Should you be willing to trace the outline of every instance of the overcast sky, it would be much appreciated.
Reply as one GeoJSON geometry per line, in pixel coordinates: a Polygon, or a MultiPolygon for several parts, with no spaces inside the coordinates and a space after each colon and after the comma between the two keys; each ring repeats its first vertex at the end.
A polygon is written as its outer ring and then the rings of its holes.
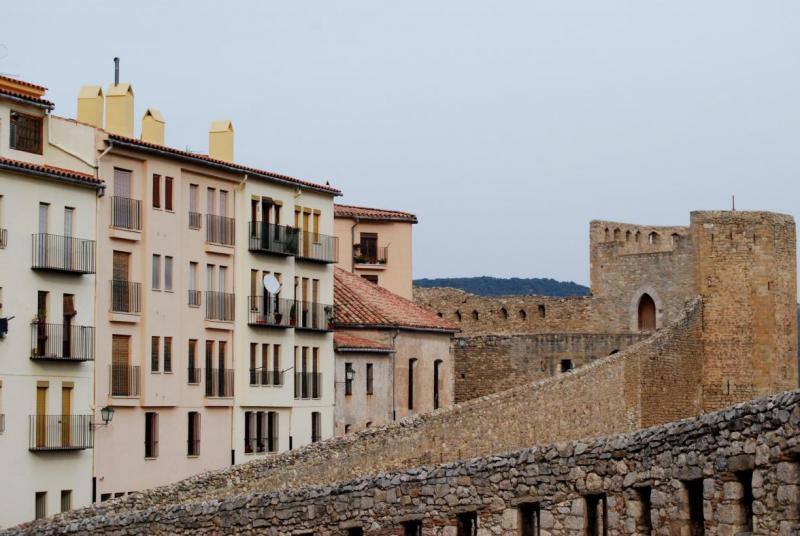
{"type": "Polygon", "coordinates": [[[338,186],[345,192],[342,202],[412,211],[420,217],[413,236],[415,277],[491,275],[553,278],[588,282],[588,224],[594,218],[653,224],[688,224],[689,210],[730,208],[730,194],[736,194],[737,208],[781,211],[797,216],[800,183],[800,1],[698,0],[405,1],[101,2],[40,2],[29,0],[5,5],[0,23],[0,71],[48,86],[58,114],[74,116],[78,86],[113,81],[113,56],[121,56],[121,79],[134,83],[137,123],[148,105],[165,115],[168,145],[206,152],[208,124],[219,117],[234,120],[236,161],[338,186]]]}

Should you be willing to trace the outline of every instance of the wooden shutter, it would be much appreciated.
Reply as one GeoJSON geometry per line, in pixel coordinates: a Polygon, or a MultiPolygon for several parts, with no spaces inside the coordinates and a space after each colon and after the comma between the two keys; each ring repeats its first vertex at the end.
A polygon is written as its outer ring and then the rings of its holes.
{"type": "Polygon", "coordinates": [[[165,210],[172,211],[173,209],[173,183],[174,179],[171,177],[165,177],[165,199],[164,206],[165,210]]]}
{"type": "Polygon", "coordinates": [[[122,366],[128,366],[129,362],[129,336],[119,335],[112,335],[112,361],[113,365],[122,366]]]}
{"type": "Polygon", "coordinates": [[[152,177],[152,206],[155,208],[161,208],[160,195],[160,185],[161,179],[160,175],[154,174],[152,177]]]}

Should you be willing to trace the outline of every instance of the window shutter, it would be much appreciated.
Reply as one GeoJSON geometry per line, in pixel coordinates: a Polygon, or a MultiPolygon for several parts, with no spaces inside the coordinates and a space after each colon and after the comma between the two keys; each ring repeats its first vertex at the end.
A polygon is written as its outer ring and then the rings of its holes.
{"type": "Polygon", "coordinates": [[[165,209],[169,211],[173,210],[173,177],[165,177],[165,209]]]}

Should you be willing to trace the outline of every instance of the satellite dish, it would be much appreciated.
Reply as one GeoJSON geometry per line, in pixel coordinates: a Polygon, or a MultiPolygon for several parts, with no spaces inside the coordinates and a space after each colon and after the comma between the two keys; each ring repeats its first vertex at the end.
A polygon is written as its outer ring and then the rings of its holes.
{"type": "Polygon", "coordinates": [[[263,278],[263,285],[265,289],[268,293],[275,294],[279,292],[281,288],[281,284],[274,275],[270,274],[266,274],[263,278]]]}

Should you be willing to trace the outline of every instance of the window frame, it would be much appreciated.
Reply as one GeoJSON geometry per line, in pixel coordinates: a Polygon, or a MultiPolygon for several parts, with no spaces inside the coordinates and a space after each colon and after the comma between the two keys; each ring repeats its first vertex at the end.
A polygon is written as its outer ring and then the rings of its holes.
{"type": "Polygon", "coordinates": [[[43,154],[44,136],[44,119],[45,118],[11,109],[9,116],[9,148],[18,151],[41,155],[43,154]],[[29,120],[37,124],[36,128],[31,130],[38,132],[38,143],[34,150],[16,145],[19,139],[18,125],[15,118],[24,118],[24,120],[29,120]]]}

